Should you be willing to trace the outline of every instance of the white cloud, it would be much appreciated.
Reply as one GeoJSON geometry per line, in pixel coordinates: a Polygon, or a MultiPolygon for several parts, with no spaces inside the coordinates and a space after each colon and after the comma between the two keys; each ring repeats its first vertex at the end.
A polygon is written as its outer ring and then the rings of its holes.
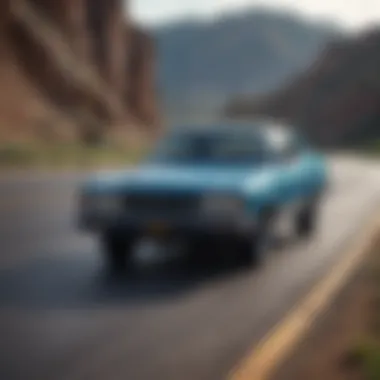
{"type": "Polygon", "coordinates": [[[132,0],[132,14],[140,21],[147,24],[152,24],[164,22],[186,16],[205,17],[209,17],[225,11],[234,11],[251,6],[266,6],[300,12],[308,16],[320,18],[325,18],[339,22],[351,28],[361,28],[374,23],[380,24],[380,0],[132,0]]]}

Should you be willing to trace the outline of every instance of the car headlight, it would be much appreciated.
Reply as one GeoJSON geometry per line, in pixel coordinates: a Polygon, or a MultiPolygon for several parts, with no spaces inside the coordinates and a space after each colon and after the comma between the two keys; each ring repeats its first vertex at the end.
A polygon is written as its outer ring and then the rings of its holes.
{"type": "Polygon", "coordinates": [[[120,197],[112,195],[104,195],[98,194],[96,195],[87,195],[82,198],[82,206],[85,213],[95,214],[100,216],[105,215],[113,215],[117,214],[121,211],[123,206],[120,197]]]}
{"type": "Polygon", "coordinates": [[[203,215],[216,217],[220,217],[227,216],[227,217],[234,216],[240,213],[243,209],[243,203],[241,198],[230,196],[213,195],[209,195],[204,197],[201,201],[201,205],[200,210],[203,215]]]}

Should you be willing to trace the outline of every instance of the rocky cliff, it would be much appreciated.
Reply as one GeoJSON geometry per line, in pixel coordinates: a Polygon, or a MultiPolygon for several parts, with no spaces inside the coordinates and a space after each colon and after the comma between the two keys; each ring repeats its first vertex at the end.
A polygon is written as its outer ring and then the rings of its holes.
{"type": "Polygon", "coordinates": [[[133,127],[154,129],[158,122],[156,102],[154,71],[154,51],[152,39],[132,22],[126,13],[124,0],[2,0],[0,7],[0,82],[4,91],[0,103],[0,138],[16,138],[20,135],[42,138],[80,138],[86,140],[98,139],[108,133],[121,132],[133,127]],[[13,112],[7,112],[14,108],[20,111],[16,118],[13,112]]]}
{"type": "Polygon", "coordinates": [[[291,83],[275,93],[255,98],[246,97],[233,100],[227,107],[226,114],[233,117],[247,117],[258,114],[285,118],[300,125],[315,141],[328,145],[354,144],[380,138],[380,30],[372,30],[359,35],[329,44],[321,56],[311,67],[291,83]]]}

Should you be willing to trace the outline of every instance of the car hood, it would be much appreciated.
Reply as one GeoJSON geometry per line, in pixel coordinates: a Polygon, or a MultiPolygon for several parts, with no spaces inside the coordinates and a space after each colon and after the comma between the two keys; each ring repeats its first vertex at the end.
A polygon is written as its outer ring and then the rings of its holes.
{"type": "Polygon", "coordinates": [[[185,192],[226,191],[238,191],[242,190],[245,184],[261,173],[263,173],[263,169],[259,166],[255,167],[237,167],[215,166],[210,167],[204,166],[143,166],[133,170],[100,174],[86,182],[86,189],[98,192],[111,192],[120,193],[129,191],[150,192],[164,191],[177,192],[181,191],[185,192]]]}

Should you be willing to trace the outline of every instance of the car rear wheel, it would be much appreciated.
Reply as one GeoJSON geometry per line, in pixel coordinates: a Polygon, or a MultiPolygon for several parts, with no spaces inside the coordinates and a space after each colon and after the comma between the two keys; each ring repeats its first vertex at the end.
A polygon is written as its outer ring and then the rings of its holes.
{"type": "Polygon", "coordinates": [[[102,235],[101,239],[102,251],[105,262],[107,269],[113,272],[119,273],[125,271],[130,265],[133,252],[133,249],[135,245],[135,239],[128,235],[124,235],[121,233],[117,233],[113,231],[107,231],[102,235]]]}
{"type": "Polygon", "coordinates": [[[301,238],[309,238],[313,236],[316,231],[317,227],[317,223],[318,205],[317,201],[313,201],[303,208],[296,218],[296,222],[295,227],[296,231],[296,235],[301,238]]]}

